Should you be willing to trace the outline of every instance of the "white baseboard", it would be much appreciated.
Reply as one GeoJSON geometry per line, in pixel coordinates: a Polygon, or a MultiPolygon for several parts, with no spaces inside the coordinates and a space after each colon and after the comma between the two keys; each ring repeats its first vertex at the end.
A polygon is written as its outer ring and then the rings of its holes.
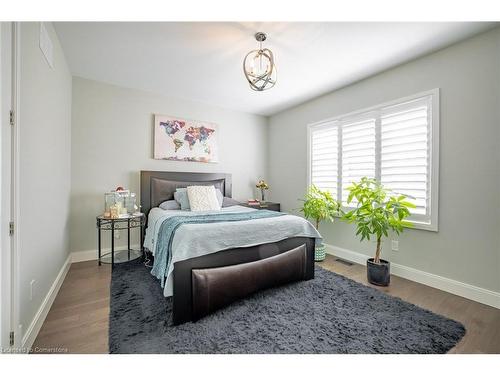
{"type": "MultiPolygon", "coordinates": [[[[61,286],[72,263],[93,260],[97,260],[97,250],[88,250],[84,251],[78,251],[70,253],[65,261],[52,285],[22,339],[22,347],[26,349],[30,349],[34,342],[58,293],[61,286]]],[[[117,246],[114,250],[125,250],[128,246],[117,246]]],[[[102,249],[103,253],[110,251],[110,249],[102,249]]],[[[134,248],[139,248],[138,244],[130,246],[134,248]]]]}
{"type": "Polygon", "coordinates": [[[76,251],[71,253],[71,262],[74,263],[92,260],[96,260],[97,258],[97,250],[87,250],[85,251],[76,251]]]}
{"type": "Polygon", "coordinates": [[[71,253],[67,258],[60,270],[56,278],[44,299],[22,339],[22,347],[29,350],[32,346],[41,328],[52,305],[71,265],[71,253]]]}
{"type": "MultiPolygon", "coordinates": [[[[432,287],[478,302],[484,304],[500,309],[500,293],[437,275],[395,263],[391,262],[391,274],[432,287]]],[[[366,260],[370,257],[363,254],[335,246],[326,244],[326,251],[327,253],[352,262],[366,266],[366,260]]]]}
{"type": "MultiPolygon", "coordinates": [[[[92,250],[75,251],[71,253],[71,263],[74,263],[86,261],[97,260],[97,249],[90,249],[92,250]]],[[[128,246],[125,245],[121,246],[115,246],[115,251],[124,250],[126,250],[128,246]]],[[[109,248],[104,248],[101,250],[103,254],[111,251],[111,249],[109,248]]],[[[131,244],[131,248],[133,248],[137,249],[141,246],[138,244],[131,244]]]]}

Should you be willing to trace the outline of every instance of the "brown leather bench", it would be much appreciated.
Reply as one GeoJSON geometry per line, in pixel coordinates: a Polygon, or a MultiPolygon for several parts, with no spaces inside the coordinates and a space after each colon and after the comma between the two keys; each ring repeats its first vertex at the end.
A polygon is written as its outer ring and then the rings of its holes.
{"type": "Polygon", "coordinates": [[[192,269],[192,319],[197,320],[235,301],[258,291],[296,281],[308,279],[308,256],[306,244],[302,244],[294,249],[263,259],[251,262],[222,267],[199,269],[192,269]]]}

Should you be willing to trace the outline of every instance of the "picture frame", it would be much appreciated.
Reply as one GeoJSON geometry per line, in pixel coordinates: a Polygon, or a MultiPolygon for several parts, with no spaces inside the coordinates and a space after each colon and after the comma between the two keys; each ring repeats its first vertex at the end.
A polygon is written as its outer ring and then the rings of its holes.
{"type": "Polygon", "coordinates": [[[214,163],[218,162],[218,136],[219,130],[217,124],[204,121],[190,120],[173,116],[154,114],[154,159],[160,160],[183,161],[193,162],[214,163]]]}

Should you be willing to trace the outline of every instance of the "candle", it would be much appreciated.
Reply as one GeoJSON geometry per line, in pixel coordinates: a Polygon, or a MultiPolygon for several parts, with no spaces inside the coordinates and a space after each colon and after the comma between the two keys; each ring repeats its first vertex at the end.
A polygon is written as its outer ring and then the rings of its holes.
{"type": "Polygon", "coordinates": [[[119,212],[118,207],[116,204],[110,207],[110,211],[111,219],[118,219],[119,217],[119,212]]]}

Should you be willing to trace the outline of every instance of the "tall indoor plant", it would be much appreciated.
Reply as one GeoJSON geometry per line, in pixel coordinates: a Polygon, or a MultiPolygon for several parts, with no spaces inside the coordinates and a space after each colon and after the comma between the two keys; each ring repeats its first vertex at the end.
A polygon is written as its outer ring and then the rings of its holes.
{"type": "MultiPolygon", "coordinates": [[[[312,219],[317,230],[319,230],[319,225],[321,221],[328,221],[333,222],[336,216],[340,215],[341,211],[340,205],[333,197],[330,192],[321,190],[312,184],[303,200],[303,206],[300,210],[307,219],[312,219]]],[[[315,261],[323,261],[325,258],[325,244],[316,245],[315,252],[315,261]]]]}
{"type": "Polygon", "coordinates": [[[367,260],[367,276],[369,282],[376,285],[387,286],[390,281],[390,263],[380,258],[382,238],[387,237],[390,229],[398,235],[407,227],[411,227],[411,223],[405,220],[410,214],[409,209],[416,206],[407,200],[408,196],[394,193],[389,189],[385,188],[381,183],[373,179],[363,177],[359,183],[354,183],[346,189],[349,191],[347,202],[350,203],[355,199],[357,202],[356,208],[344,214],[343,219],[356,224],[357,228],[356,235],[361,235],[361,241],[370,239],[373,235],[376,239],[376,246],[375,257],[367,260]]]}

